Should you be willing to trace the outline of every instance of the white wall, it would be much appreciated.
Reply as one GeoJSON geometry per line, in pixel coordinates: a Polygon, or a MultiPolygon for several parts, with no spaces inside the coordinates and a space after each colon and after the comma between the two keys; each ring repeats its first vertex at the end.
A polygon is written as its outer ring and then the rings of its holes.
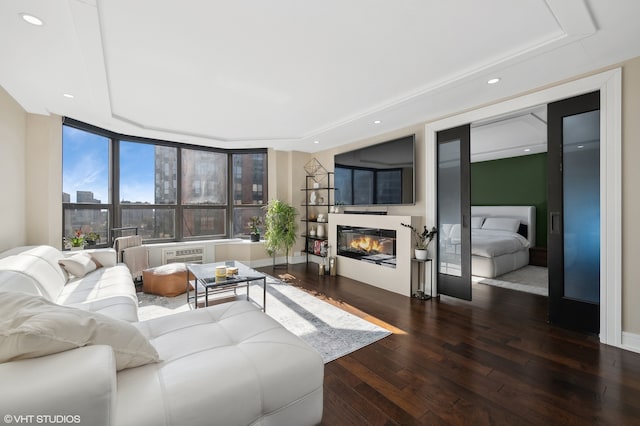
{"type": "Polygon", "coordinates": [[[27,191],[26,180],[26,142],[27,114],[1,86],[0,89],[0,222],[0,251],[27,243],[26,232],[26,195],[27,191]]]}
{"type": "Polygon", "coordinates": [[[27,225],[27,244],[47,244],[62,249],[62,213],[61,209],[62,193],[62,118],[54,115],[48,116],[28,114],[27,119],[26,149],[27,155],[27,184],[26,199],[27,207],[26,211],[27,225]]]}

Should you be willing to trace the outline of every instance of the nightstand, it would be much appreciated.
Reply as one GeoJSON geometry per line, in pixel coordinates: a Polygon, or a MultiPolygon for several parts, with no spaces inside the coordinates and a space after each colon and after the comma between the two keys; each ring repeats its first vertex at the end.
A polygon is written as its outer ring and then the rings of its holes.
{"type": "Polygon", "coordinates": [[[529,258],[530,256],[529,263],[530,265],[547,267],[547,247],[529,247],[529,258]]]}

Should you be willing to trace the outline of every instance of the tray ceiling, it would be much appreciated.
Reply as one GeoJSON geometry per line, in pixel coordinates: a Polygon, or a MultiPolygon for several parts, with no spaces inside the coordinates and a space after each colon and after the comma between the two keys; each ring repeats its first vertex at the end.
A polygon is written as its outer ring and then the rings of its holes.
{"type": "Polygon", "coordinates": [[[308,2],[296,0],[258,1],[185,1],[7,0],[0,3],[0,84],[30,113],[68,116],[122,133],[227,148],[268,147],[312,152],[337,146],[470,108],[640,55],[640,28],[629,16],[640,16],[640,2],[633,1],[579,0],[489,0],[482,2],[463,0],[453,2],[368,0],[308,2]],[[22,22],[20,13],[34,14],[45,22],[39,28],[22,22]],[[486,85],[487,79],[500,76],[500,84],[486,85]]]}

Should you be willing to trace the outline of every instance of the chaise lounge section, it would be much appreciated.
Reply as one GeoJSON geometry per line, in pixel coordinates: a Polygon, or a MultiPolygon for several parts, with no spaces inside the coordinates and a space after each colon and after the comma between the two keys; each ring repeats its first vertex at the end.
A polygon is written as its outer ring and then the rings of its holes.
{"type": "MultiPolygon", "coordinates": [[[[128,301],[135,290],[131,276],[123,265],[104,266],[81,277],[69,277],[56,297],[49,280],[63,279],[66,273],[58,262],[66,256],[52,247],[40,246],[0,254],[0,374],[3,384],[0,388],[0,412],[16,415],[75,415],[84,424],[107,425],[173,425],[228,424],[251,425],[316,424],[321,421],[324,366],[321,357],[316,351],[248,301],[237,301],[140,322],[130,320],[128,301]],[[71,345],[70,349],[42,354],[53,339],[55,345],[71,345]],[[77,319],[82,326],[64,325],[69,318],[77,319]]],[[[133,306],[137,319],[137,300],[133,306]]]]}

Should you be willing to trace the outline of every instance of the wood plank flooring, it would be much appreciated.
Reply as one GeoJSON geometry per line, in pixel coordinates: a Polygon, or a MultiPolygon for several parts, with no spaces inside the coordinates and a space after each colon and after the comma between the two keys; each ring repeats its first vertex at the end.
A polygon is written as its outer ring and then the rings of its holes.
{"type": "Polygon", "coordinates": [[[305,289],[360,316],[393,330],[395,334],[325,365],[323,425],[408,425],[417,424],[480,425],[640,425],[640,355],[598,343],[596,337],[564,330],[547,324],[546,297],[478,284],[473,286],[473,302],[466,302],[444,296],[427,301],[406,298],[344,277],[317,276],[317,266],[298,264],[285,269],[259,268],[267,274],[286,277],[291,284],[305,289]]]}

